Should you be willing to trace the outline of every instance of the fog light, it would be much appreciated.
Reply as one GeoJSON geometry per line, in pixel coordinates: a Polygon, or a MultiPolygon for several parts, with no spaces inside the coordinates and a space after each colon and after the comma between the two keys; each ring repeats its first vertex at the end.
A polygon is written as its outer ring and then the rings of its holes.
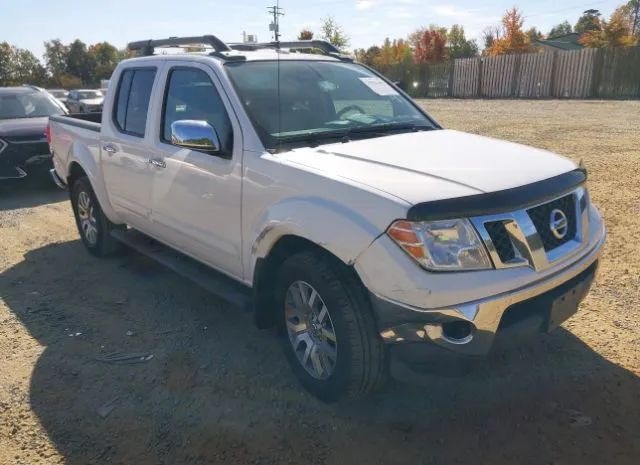
{"type": "Polygon", "coordinates": [[[443,334],[446,338],[456,342],[461,342],[471,338],[473,328],[470,322],[462,321],[453,321],[453,322],[442,323],[442,330],[443,334]]]}

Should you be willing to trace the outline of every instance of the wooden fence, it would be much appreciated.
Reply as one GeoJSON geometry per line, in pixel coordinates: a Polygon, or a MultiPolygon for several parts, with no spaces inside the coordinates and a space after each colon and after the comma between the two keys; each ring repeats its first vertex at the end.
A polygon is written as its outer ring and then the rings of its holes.
{"type": "Polygon", "coordinates": [[[457,98],[579,98],[634,99],[640,98],[640,47],[622,47],[607,49],[584,49],[576,51],[564,51],[458,59],[446,63],[430,65],[392,66],[379,71],[397,82],[412,96],[418,98],[452,97],[457,98]]]}

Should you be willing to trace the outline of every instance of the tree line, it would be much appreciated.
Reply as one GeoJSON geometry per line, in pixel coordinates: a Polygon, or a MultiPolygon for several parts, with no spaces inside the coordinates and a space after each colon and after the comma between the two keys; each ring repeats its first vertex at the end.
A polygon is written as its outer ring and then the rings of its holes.
{"type": "MultiPolygon", "coordinates": [[[[449,60],[485,55],[495,55],[521,53],[534,53],[540,49],[537,41],[575,33],[579,34],[579,42],[586,47],[612,47],[640,45],[640,0],[631,0],[616,9],[607,20],[597,9],[586,9],[574,25],[564,20],[545,34],[534,27],[524,30],[524,17],[521,11],[515,7],[506,11],[500,24],[486,28],[482,35],[482,51],[476,41],[467,39],[463,25],[455,24],[449,28],[432,25],[415,30],[405,38],[385,39],[382,44],[354,50],[353,54],[358,61],[383,70],[392,65],[410,65],[416,63],[440,63],[449,60]]],[[[108,79],[119,61],[130,56],[128,51],[118,49],[107,41],[89,45],[77,39],[67,45],[56,39],[44,42],[45,50],[42,62],[31,51],[0,41],[0,86],[20,85],[25,83],[47,87],[59,87],[68,88],[99,85],[101,79],[108,79]]],[[[347,53],[350,42],[349,36],[333,17],[323,19],[318,34],[319,38],[326,40],[347,53]]],[[[303,29],[297,37],[302,40],[314,39],[315,32],[303,29]]]]}
{"type": "MultiPolygon", "coordinates": [[[[417,29],[405,38],[385,39],[382,45],[375,45],[354,50],[355,59],[375,68],[383,69],[391,65],[407,65],[415,63],[439,63],[458,58],[474,57],[481,54],[491,56],[506,54],[534,53],[540,50],[539,40],[552,39],[574,33],[579,35],[578,43],[586,47],[602,48],[640,45],[640,0],[631,0],[616,9],[607,21],[597,9],[586,9],[574,25],[566,20],[553,27],[545,34],[534,27],[524,30],[524,16],[520,9],[514,7],[506,11],[500,24],[485,28],[482,34],[482,51],[476,41],[467,39],[462,25],[455,24],[449,28],[433,25],[417,29]]],[[[320,30],[320,38],[330,41],[339,48],[345,50],[349,44],[349,38],[343,29],[332,17],[323,19],[320,30]]],[[[312,31],[304,30],[299,33],[299,39],[311,39],[315,36],[312,31]]]]}
{"type": "Polygon", "coordinates": [[[47,87],[75,88],[80,87],[95,87],[99,85],[101,79],[109,79],[118,62],[129,56],[128,51],[118,49],[108,42],[104,42],[88,45],[78,39],[65,45],[57,38],[44,43],[45,50],[42,63],[31,51],[4,42],[0,42],[0,86],[7,86],[29,84],[47,87]]]}

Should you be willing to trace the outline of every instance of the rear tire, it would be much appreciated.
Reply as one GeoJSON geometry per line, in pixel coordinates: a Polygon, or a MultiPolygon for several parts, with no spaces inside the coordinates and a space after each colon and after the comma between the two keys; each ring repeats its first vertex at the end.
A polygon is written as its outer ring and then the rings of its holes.
{"type": "Polygon", "coordinates": [[[94,255],[100,257],[106,257],[112,255],[121,250],[121,243],[114,239],[111,235],[111,230],[124,228],[124,226],[114,224],[105,216],[94,193],[89,180],[86,176],[82,176],[75,181],[71,187],[71,201],[76,222],[82,241],[89,252],[94,255]]]}
{"type": "Polygon", "coordinates": [[[320,399],[329,402],[345,397],[362,397],[382,387],[388,378],[388,369],[384,344],[378,334],[372,312],[361,284],[342,263],[319,251],[306,251],[292,256],[285,261],[279,272],[276,294],[279,324],[284,351],[296,376],[305,388],[320,399]]]}

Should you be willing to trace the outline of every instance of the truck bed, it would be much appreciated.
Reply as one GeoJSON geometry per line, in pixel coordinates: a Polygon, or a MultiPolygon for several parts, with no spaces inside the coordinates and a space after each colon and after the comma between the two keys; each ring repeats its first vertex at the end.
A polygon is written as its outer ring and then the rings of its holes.
{"type": "Polygon", "coordinates": [[[78,127],[89,130],[99,132],[100,130],[102,118],[102,112],[94,112],[90,113],[74,113],[66,115],[57,115],[49,117],[50,121],[78,127]]]}

